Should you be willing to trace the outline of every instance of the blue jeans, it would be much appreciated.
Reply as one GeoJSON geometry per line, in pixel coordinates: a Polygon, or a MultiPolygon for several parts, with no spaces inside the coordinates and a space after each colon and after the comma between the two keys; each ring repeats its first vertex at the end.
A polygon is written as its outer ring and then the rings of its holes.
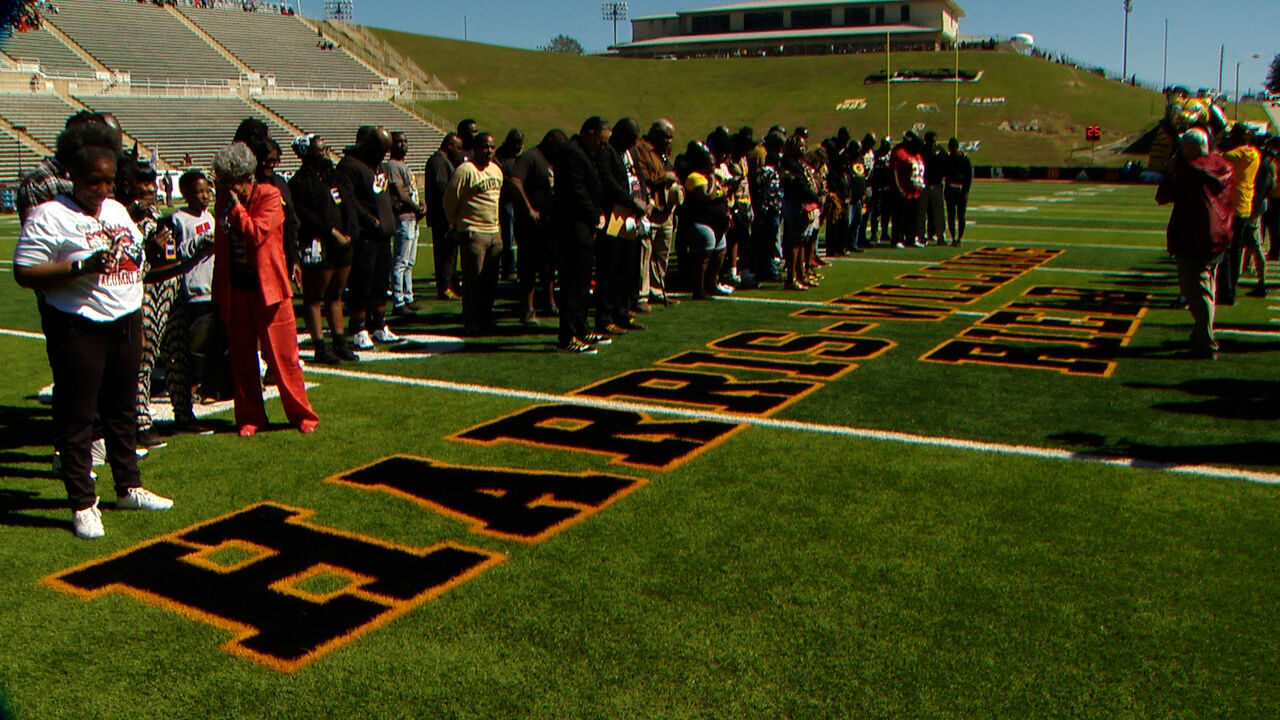
{"type": "Polygon", "coordinates": [[[409,215],[398,216],[393,243],[393,260],[391,278],[391,287],[394,306],[399,307],[414,302],[413,287],[413,268],[415,264],[418,249],[419,227],[416,217],[409,215]]]}

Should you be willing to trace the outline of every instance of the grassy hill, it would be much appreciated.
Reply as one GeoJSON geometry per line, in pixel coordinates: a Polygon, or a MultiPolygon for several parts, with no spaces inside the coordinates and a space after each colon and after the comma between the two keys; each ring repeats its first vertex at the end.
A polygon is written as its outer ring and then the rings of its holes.
{"type": "MultiPolygon", "coordinates": [[[[499,135],[515,125],[535,139],[552,126],[574,131],[587,115],[634,116],[644,125],[661,115],[673,120],[681,137],[703,136],[717,125],[752,125],[759,134],[772,124],[807,125],[823,137],[846,125],[856,134],[886,131],[886,87],[864,85],[865,76],[884,69],[884,55],[716,59],[668,61],[558,55],[377,29],[377,33],[461,94],[460,101],[421,103],[424,108],[452,120],[470,116],[499,135]],[[865,98],[868,106],[862,111],[837,111],[835,107],[848,98],[865,98]]],[[[985,72],[980,82],[961,85],[961,98],[1005,96],[1007,105],[960,108],[960,138],[983,141],[973,158],[979,163],[1059,165],[1090,162],[1084,131],[1088,124],[1100,124],[1105,133],[1097,155],[1097,164],[1119,165],[1131,158],[1105,152],[1104,148],[1148,129],[1164,108],[1160,94],[1114,82],[1074,68],[1007,52],[967,51],[960,54],[960,68],[985,72]],[[1027,124],[1037,120],[1040,132],[1000,130],[1001,123],[1027,124]]],[[[891,132],[896,137],[917,122],[927,123],[946,138],[953,134],[954,88],[944,82],[893,85],[891,132]],[[936,106],[934,113],[916,109],[919,104],[936,106]]],[[[894,53],[891,64],[896,70],[953,67],[953,53],[894,53]]]]}

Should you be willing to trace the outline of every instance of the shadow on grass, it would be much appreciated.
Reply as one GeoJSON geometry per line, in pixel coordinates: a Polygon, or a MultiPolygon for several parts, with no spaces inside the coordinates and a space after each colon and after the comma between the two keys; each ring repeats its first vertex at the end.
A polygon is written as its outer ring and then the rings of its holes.
{"type": "Polygon", "coordinates": [[[1207,465],[1273,467],[1280,465],[1280,442],[1268,441],[1241,442],[1217,444],[1162,445],[1133,442],[1125,439],[1109,440],[1104,435],[1082,431],[1071,431],[1046,436],[1048,440],[1072,446],[1077,454],[1084,457],[1109,458],[1129,458],[1158,467],[1192,464],[1207,465]]]}
{"type": "Polygon", "coordinates": [[[1174,384],[1142,383],[1125,383],[1125,387],[1143,390],[1165,390],[1205,399],[1154,403],[1151,408],[1175,413],[1203,415],[1217,418],[1239,420],[1280,420],[1280,382],[1231,378],[1215,379],[1196,379],[1174,384]]]}
{"type": "Polygon", "coordinates": [[[26,511],[64,511],[68,509],[67,500],[41,497],[39,492],[9,489],[0,489],[0,526],[61,529],[66,530],[71,528],[71,521],[69,515],[64,519],[56,519],[38,515],[26,514],[26,511]]]}

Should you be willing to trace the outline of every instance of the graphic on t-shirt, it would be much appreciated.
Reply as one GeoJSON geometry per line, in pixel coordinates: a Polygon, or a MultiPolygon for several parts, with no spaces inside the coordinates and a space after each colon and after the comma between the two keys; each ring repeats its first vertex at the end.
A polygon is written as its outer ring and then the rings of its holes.
{"type": "Polygon", "coordinates": [[[140,270],[142,259],[142,246],[134,240],[133,234],[126,227],[100,225],[99,228],[85,236],[91,248],[107,250],[109,259],[106,268],[99,281],[103,286],[124,285],[140,282],[140,270]]]}
{"type": "Polygon", "coordinates": [[[384,193],[388,185],[388,178],[385,172],[379,171],[375,173],[372,188],[374,195],[384,193]]]}

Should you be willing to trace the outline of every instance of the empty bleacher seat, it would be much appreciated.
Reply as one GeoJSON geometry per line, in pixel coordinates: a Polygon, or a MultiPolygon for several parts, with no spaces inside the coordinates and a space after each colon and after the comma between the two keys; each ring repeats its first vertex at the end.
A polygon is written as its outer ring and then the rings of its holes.
{"type": "Polygon", "coordinates": [[[319,36],[297,17],[265,13],[254,13],[225,9],[200,9],[184,6],[179,10],[234,55],[256,72],[275,76],[277,86],[285,87],[296,86],[366,88],[371,85],[383,83],[383,79],[338,49],[324,50],[318,47],[319,36]]]}
{"type": "Polygon", "coordinates": [[[55,95],[41,95],[30,93],[0,93],[0,116],[13,125],[25,127],[28,134],[50,149],[54,149],[58,134],[63,130],[67,118],[80,110],[55,95]]]}
{"type": "Polygon", "coordinates": [[[133,82],[173,82],[215,83],[240,78],[240,70],[166,9],[149,3],[123,2],[116,0],[57,0],[61,12],[46,17],[45,22],[52,23],[108,68],[131,73],[133,82]]]}
{"type": "Polygon", "coordinates": [[[51,75],[91,75],[95,72],[94,68],[83,60],[59,39],[46,29],[42,28],[38,30],[16,33],[6,38],[0,38],[0,50],[12,58],[34,59],[39,61],[41,69],[44,73],[51,75]]]}
{"type": "Polygon", "coordinates": [[[258,112],[248,103],[237,98],[171,98],[108,96],[85,96],[76,98],[96,111],[113,113],[125,131],[150,147],[156,148],[162,159],[179,168],[186,153],[190,153],[196,166],[208,168],[216,152],[230,143],[237,127],[245,117],[256,117],[267,122],[273,136],[282,147],[282,170],[296,169],[297,163],[289,149],[292,132],[258,112]]]}
{"type": "Polygon", "coordinates": [[[428,157],[438,149],[443,136],[441,131],[390,102],[288,100],[266,99],[259,102],[307,132],[322,135],[331,147],[340,149],[354,142],[357,129],[362,125],[382,125],[393,131],[404,131],[407,135],[410,151],[407,161],[415,173],[421,171],[428,157]]]}

